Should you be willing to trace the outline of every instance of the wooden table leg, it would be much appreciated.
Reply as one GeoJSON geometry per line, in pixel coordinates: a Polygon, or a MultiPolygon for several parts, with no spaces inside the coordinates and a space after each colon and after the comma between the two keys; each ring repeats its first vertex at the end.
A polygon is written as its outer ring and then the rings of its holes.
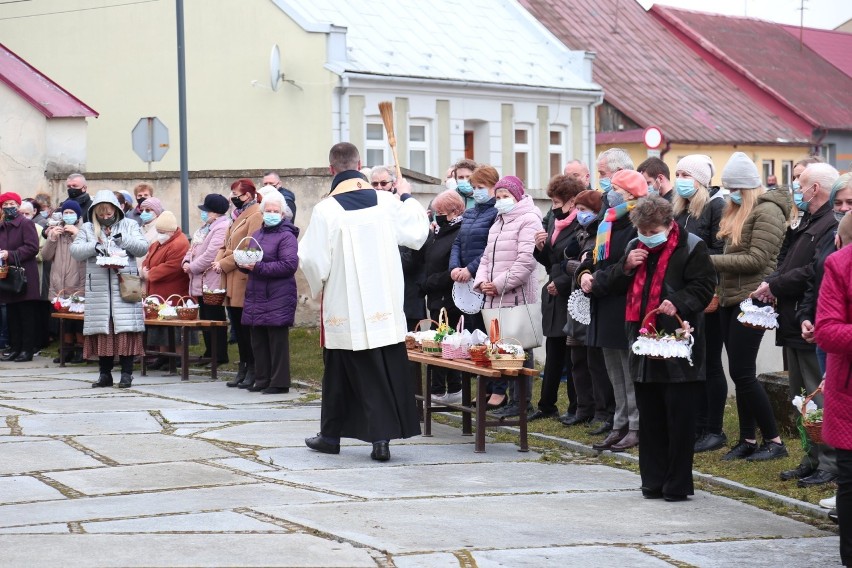
{"type": "Polygon", "coordinates": [[[209,336],[211,339],[210,351],[211,355],[210,367],[211,371],[211,377],[214,381],[218,380],[217,376],[218,366],[218,359],[217,346],[218,332],[219,328],[214,326],[210,328],[209,336]]]}
{"type": "MultiPolygon", "coordinates": [[[[471,404],[471,382],[475,379],[475,375],[468,373],[461,373],[462,385],[462,405],[469,408],[471,404]]],[[[462,412],[462,434],[466,436],[472,436],[472,413],[468,412],[462,412]]]]}
{"type": "Polygon", "coordinates": [[[64,333],[65,326],[65,322],[64,318],[59,318],[59,367],[65,367],[65,356],[64,343],[65,331],[64,333]]]}
{"type": "Polygon", "coordinates": [[[527,417],[528,413],[527,390],[528,380],[526,375],[519,374],[517,378],[519,382],[520,415],[519,414],[520,443],[520,447],[519,451],[524,452],[528,452],[527,417]]]}
{"type": "Polygon", "coordinates": [[[181,381],[189,381],[189,346],[190,328],[186,326],[182,326],[181,329],[182,344],[181,349],[181,381]]]}
{"type": "Polygon", "coordinates": [[[486,429],[485,425],[486,419],[486,408],[487,404],[484,402],[486,394],[486,384],[488,381],[481,377],[477,382],[478,383],[477,390],[476,421],[475,448],[475,453],[485,453],[485,439],[486,429]]]}
{"type": "MultiPolygon", "coordinates": [[[[431,385],[427,385],[424,389],[423,399],[424,413],[424,423],[423,436],[430,437],[432,436],[431,428],[432,412],[431,385]]],[[[420,380],[417,383],[422,384],[420,380]]],[[[418,366],[422,369],[422,365],[418,366]]],[[[428,371],[427,376],[428,378],[428,371]]]]}
{"type": "MultiPolygon", "coordinates": [[[[170,326],[166,329],[168,329],[168,349],[170,353],[176,353],[175,328],[170,326]]],[[[169,375],[173,375],[176,373],[175,356],[168,356],[168,365],[169,375]]]]}
{"type": "Polygon", "coordinates": [[[141,372],[142,376],[147,376],[147,331],[147,326],[143,332],[143,352],[141,358],[141,372]]]}
{"type": "MultiPolygon", "coordinates": [[[[419,421],[424,422],[424,404],[422,399],[423,391],[423,382],[422,365],[418,364],[416,367],[411,365],[411,371],[412,379],[414,382],[415,396],[420,398],[416,398],[416,401],[418,412],[419,421]]],[[[427,377],[428,375],[428,366],[427,368],[427,377]]]]}

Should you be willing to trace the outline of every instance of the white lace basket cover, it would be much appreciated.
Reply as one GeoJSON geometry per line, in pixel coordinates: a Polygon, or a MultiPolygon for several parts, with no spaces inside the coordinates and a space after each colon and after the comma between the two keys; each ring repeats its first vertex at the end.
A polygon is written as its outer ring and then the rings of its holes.
{"type": "Polygon", "coordinates": [[[466,282],[455,282],[452,289],[452,297],[456,306],[461,311],[467,314],[475,314],[480,312],[484,303],[484,294],[477,292],[473,290],[473,278],[466,282]]]}
{"type": "MultiPolygon", "coordinates": [[[[236,263],[242,265],[254,264],[261,261],[263,257],[263,252],[257,240],[250,236],[247,236],[240,240],[233,252],[233,256],[236,263]],[[246,240],[254,241],[255,247],[253,250],[245,249],[240,248],[246,240]]],[[[247,246],[251,247],[251,241],[247,246]]]]}
{"type": "Polygon", "coordinates": [[[737,316],[737,320],[747,326],[766,329],[774,329],[778,328],[778,314],[771,305],[759,307],[754,305],[750,297],[740,303],[741,313],[737,316]]]}
{"type": "Polygon", "coordinates": [[[591,321],[590,306],[590,298],[584,294],[582,290],[576,289],[570,295],[567,302],[567,310],[571,317],[577,322],[584,325],[589,325],[591,321]]]}
{"type": "MultiPolygon", "coordinates": [[[[679,337],[672,335],[665,335],[661,337],[651,337],[643,335],[639,335],[630,348],[634,354],[657,359],[684,358],[693,366],[691,356],[694,338],[691,334],[679,337]]],[[[659,310],[652,310],[643,319],[640,329],[646,328],[646,324],[649,317],[659,310]]],[[[675,315],[681,325],[681,329],[684,329],[684,322],[676,313],[675,315]]]]}

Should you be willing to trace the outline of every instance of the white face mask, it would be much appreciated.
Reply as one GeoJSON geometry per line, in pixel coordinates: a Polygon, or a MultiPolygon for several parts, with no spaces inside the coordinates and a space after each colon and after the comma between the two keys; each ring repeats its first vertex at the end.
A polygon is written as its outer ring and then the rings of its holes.
{"type": "Polygon", "coordinates": [[[161,244],[165,244],[172,236],[171,234],[166,234],[158,233],[157,237],[157,241],[161,244]]]}
{"type": "Polygon", "coordinates": [[[496,200],[495,206],[499,214],[505,214],[511,212],[514,208],[516,204],[513,198],[509,197],[496,200]]]}

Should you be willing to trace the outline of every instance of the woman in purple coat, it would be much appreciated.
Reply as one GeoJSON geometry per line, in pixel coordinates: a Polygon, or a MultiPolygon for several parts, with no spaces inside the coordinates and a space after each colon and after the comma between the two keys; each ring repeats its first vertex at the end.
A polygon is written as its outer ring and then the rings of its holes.
{"type": "Polygon", "coordinates": [[[11,192],[0,194],[0,205],[3,209],[0,213],[0,263],[11,265],[16,265],[24,268],[27,281],[20,294],[5,290],[0,290],[0,304],[6,304],[10,349],[0,357],[3,361],[25,362],[32,360],[37,341],[38,302],[41,298],[38,271],[36,257],[39,251],[39,238],[36,225],[17,211],[23,201],[18,194],[11,192]]]}
{"type": "Polygon", "coordinates": [[[255,264],[239,265],[240,269],[249,274],[241,323],[251,328],[251,342],[255,357],[255,382],[247,390],[267,394],[288,393],[290,385],[289,329],[294,323],[297,300],[295,273],[298,267],[298,230],[286,217],[290,217],[283,197],[277,193],[269,193],[261,203],[264,225],[251,236],[258,241],[263,252],[263,259],[255,264]]]}

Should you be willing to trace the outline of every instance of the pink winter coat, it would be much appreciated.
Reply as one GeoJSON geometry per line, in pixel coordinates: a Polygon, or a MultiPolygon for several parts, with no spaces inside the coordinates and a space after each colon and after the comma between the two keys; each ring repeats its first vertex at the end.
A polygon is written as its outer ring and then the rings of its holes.
{"type": "Polygon", "coordinates": [[[196,243],[195,236],[184,258],[183,263],[189,263],[189,295],[196,297],[202,296],[204,284],[211,290],[221,288],[221,275],[210,268],[216,258],[217,254],[223,243],[230,223],[229,215],[223,215],[212,222],[209,231],[200,243],[196,243]]]}
{"type": "Polygon", "coordinates": [[[815,338],[817,343],[827,354],[827,362],[824,392],[824,417],[822,435],[827,445],[846,450],[852,450],[852,246],[848,246],[828,256],[825,262],[823,280],[819,291],[815,327],[815,338]]]}
{"type": "Polygon", "coordinates": [[[474,287],[478,292],[481,284],[487,282],[493,282],[497,289],[497,296],[486,297],[484,308],[500,308],[502,294],[502,306],[511,306],[536,303],[538,299],[538,286],[535,274],[537,262],[533,255],[536,233],[543,230],[541,213],[529,195],[525,195],[508,214],[497,216],[488,234],[488,241],[474,280],[474,287]]]}

